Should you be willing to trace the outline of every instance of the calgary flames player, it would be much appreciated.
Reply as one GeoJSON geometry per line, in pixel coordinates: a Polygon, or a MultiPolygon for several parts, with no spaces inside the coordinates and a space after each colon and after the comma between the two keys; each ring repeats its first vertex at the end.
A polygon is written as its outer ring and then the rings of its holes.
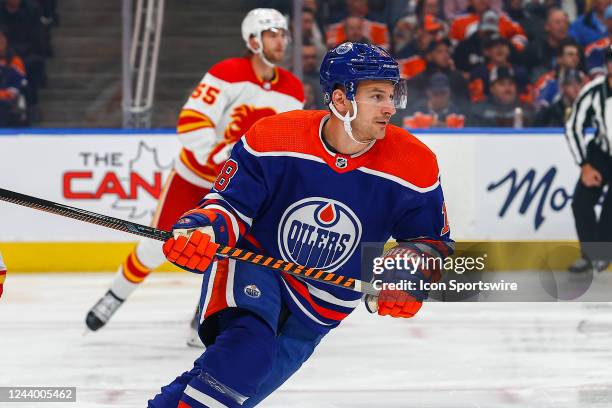
{"type": "MultiPolygon", "coordinates": [[[[178,137],[183,146],[174,168],[165,184],[152,225],[167,231],[185,211],[194,207],[211,189],[219,171],[228,157],[233,146],[255,122],[264,117],[302,108],[304,100],[302,84],[293,74],[277,66],[283,59],[288,39],[287,21],[281,13],[273,9],[258,8],[249,12],[243,20],[241,29],[243,38],[249,51],[245,57],[227,59],[216,64],[205,75],[193,92],[180,113],[177,128],[178,137]]],[[[121,265],[109,289],[87,314],[86,325],[90,330],[94,331],[104,326],[119,307],[148,275],[165,261],[160,242],[143,239],[121,265]]],[[[196,334],[192,341],[196,344],[199,340],[196,334]]]]}

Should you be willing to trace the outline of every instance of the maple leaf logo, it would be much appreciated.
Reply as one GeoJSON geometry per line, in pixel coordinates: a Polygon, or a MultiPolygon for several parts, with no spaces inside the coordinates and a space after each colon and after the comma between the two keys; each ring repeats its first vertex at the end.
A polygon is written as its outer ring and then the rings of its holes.
{"type": "MultiPolygon", "coordinates": [[[[131,175],[135,173],[142,177],[150,186],[155,185],[156,181],[156,173],[160,173],[161,183],[163,184],[174,164],[174,160],[166,165],[162,164],[159,159],[157,149],[149,146],[141,140],[135,157],[129,161],[128,170],[128,177],[120,178],[129,184],[131,179],[131,175]]],[[[118,198],[110,205],[114,210],[123,211],[127,211],[127,219],[138,220],[145,218],[149,221],[153,216],[157,207],[158,197],[153,196],[147,191],[139,189],[137,199],[126,200],[118,198]]]]}

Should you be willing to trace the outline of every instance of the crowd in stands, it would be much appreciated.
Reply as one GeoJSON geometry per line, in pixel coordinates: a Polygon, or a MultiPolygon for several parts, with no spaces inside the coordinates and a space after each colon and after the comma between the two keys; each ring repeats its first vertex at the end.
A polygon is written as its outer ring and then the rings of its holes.
{"type": "MultiPolygon", "coordinates": [[[[604,52],[612,40],[612,0],[313,0],[304,0],[302,18],[303,66],[308,108],[324,108],[318,81],[317,67],[326,50],[345,41],[360,41],[379,45],[389,50],[399,63],[402,77],[409,82],[409,108],[395,115],[396,124],[418,128],[479,126],[498,127],[563,126],[573,103],[583,85],[595,76],[605,74],[604,52]]],[[[283,8],[283,2],[271,0],[269,6],[283,8]]]]}
{"type": "Polygon", "coordinates": [[[0,127],[12,127],[27,126],[36,121],[39,114],[39,90],[46,85],[46,78],[45,61],[52,56],[51,37],[51,28],[58,23],[55,0],[0,0],[0,127]]]}

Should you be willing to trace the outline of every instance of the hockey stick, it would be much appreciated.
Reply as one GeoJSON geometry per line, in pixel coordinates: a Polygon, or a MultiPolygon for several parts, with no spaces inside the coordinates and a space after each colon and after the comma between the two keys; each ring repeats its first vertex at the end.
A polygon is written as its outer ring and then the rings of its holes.
{"type": "MultiPolygon", "coordinates": [[[[165,241],[172,237],[172,233],[116,218],[53,202],[0,188],[0,200],[67,217],[156,240],[165,241]]],[[[378,292],[371,283],[313,268],[308,268],[289,262],[261,255],[241,249],[228,246],[220,246],[217,250],[217,255],[269,268],[296,276],[371,295],[377,295],[378,292]]]]}

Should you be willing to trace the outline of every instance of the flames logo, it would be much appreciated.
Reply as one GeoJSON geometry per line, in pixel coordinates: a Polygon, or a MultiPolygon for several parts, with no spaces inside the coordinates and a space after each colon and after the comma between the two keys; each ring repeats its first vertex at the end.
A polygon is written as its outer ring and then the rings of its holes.
{"type": "Polygon", "coordinates": [[[269,107],[258,108],[251,105],[244,104],[235,108],[231,115],[232,121],[227,127],[224,134],[225,140],[228,143],[234,143],[248,131],[252,125],[256,123],[260,119],[269,116],[275,115],[277,112],[273,109],[269,107]]]}
{"type": "Polygon", "coordinates": [[[276,111],[270,107],[259,108],[249,105],[244,104],[235,108],[231,115],[232,120],[228,125],[224,133],[224,140],[219,143],[211,152],[208,159],[208,167],[214,170],[214,174],[218,174],[223,164],[229,157],[233,146],[259,119],[270,116],[275,115],[276,111]]]}
{"type": "Polygon", "coordinates": [[[359,219],[349,207],[339,201],[318,197],[310,197],[292,204],[284,213],[279,224],[278,237],[279,246],[284,259],[288,261],[325,270],[330,272],[338,269],[352,256],[360,240],[362,228],[359,219]]]}

